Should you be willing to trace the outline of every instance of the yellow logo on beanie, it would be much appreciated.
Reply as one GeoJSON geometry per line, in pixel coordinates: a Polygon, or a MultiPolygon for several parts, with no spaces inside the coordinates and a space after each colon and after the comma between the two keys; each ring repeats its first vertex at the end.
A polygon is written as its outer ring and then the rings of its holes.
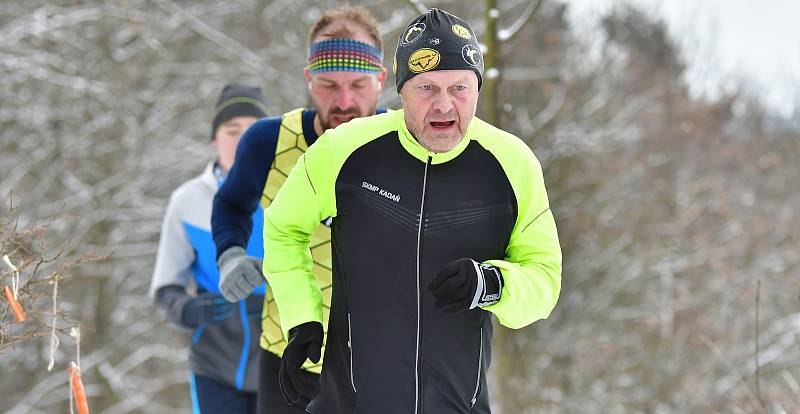
{"type": "Polygon", "coordinates": [[[458,36],[467,40],[469,40],[472,38],[471,34],[469,30],[463,26],[458,24],[453,24],[452,29],[453,32],[458,36]]]}
{"type": "Polygon", "coordinates": [[[393,63],[392,70],[393,74],[396,74],[397,72],[397,60],[396,53],[395,56],[393,58],[393,63]]]}
{"type": "Polygon", "coordinates": [[[440,53],[433,49],[427,48],[423,48],[415,51],[409,58],[408,65],[410,70],[415,73],[422,73],[434,69],[439,64],[441,57],[440,53]]]}

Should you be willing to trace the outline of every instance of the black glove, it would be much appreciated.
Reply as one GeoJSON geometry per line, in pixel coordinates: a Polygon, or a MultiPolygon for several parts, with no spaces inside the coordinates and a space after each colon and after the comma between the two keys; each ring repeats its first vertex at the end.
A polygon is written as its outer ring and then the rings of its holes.
{"type": "Polygon", "coordinates": [[[289,339],[281,360],[279,376],[279,382],[281,393],[287,404],[298,406],[303,406],[308,403],[315,393],[318,381],[311,383],[305,381],[302,372],[302,366],[308,358],[315,363],[320,360],[323,337],[323,326],[318,322],[307,322],[292,328],[289,332],[289,339]]]}
{"type": "Polygon", "coordinates": [[[196,327],[203,323],[209,324],[222,322],[232,317],[236,311],[237,304],[228,302],[225,298],[218,294],[208,293],[204,293],[197,296],[193,297],[186,302],[181,313],[181,323],[185,326],[192,327],[196,327]]]}
{"type": "Polygon", "coordinates": [[[497,267],[487,264],[482,264],[468,258],[462,258],[451,262],[444,267],[427,286],[436,298],[436,307],[440,309],[445,313],[456,313],[493,304],[499,301],[504,283],[503,275],[497,267]]]}

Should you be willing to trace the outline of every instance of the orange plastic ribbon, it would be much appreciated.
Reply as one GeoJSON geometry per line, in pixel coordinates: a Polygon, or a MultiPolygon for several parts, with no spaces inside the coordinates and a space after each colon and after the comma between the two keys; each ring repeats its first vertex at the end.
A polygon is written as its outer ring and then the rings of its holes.
{"type": "Polygon", "coordinates": [[[74,362],[70,362],[68,369],[72,391],[79,414],[89,414],[88,402],[82,381],[79,366],[74,362]]]}
{"type": "Polygon", "coordinates": [[[9,286],[4,286],[4,291],[6,298],[8,301],[17,321],[20,322],[25,321],[26,317],[22,307],[19,302],[15,299],[12,291],[9,286]]]}

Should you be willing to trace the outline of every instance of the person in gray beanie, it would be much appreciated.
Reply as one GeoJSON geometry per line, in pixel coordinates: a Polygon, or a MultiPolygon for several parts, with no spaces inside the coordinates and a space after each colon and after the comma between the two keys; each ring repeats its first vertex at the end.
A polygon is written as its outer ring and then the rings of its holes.
{"type": "Polygon", "coordinates": [[[473,30],[466,21],[436,8],[412,21],[399,37],[394,71],[403,109],[348,122],[324,133],[297,162],[264,216],[266,262],[263,268],[281,316],[281,327],[288,341],[281,364],[280,379],[285,397],[305,393],[312,399],[305,410],[315,414],[369,413],[396,414],[487,414],[491,412],[486,374],[491,358],[492,318],[507,328],[518,329],[549,316],[559,297],[561,282],[561,254],[554,217],[550,209],[540,165],[530,148],[522,140],[475,117],[483,68],[482,56],[473,30]],[[314,227],[325,217],[331,217],[333,286],[329,319],[321,311],[325,296],[314,277],[310,251],[314,227]],[[318,391],[303,383],[299,368],[306,359],[318,360],[326,321],[329,329],[318,391]]]}
{"type": "MultiPolygon", "coordinates": [[[[170,196],[163,222],[149,294],[171,324],[192,333],[189,356],[190,373],[189,380],[193,413],[256,413],[257,402],[260,319],[265,292],[264,283],[250,291],[242,300],[232,303],[226,300],[218,290],[219,274],[215,261],[216,256],[210,226],[213,197],[225,179],[234,161],[236,148],[242,134],[258,119],[266,115],[265,101],[260,88],[241,84],[230,84],[225,86],[213,110],[211,142],[215,149],[215,160],[210,162],[200,175],[182,184],[170,196]]],[[[263,212],[259,210],[252,217],[256,230],[247,247],[249,253],[257,260],[263,255],[262,231],[263,212]]]]}

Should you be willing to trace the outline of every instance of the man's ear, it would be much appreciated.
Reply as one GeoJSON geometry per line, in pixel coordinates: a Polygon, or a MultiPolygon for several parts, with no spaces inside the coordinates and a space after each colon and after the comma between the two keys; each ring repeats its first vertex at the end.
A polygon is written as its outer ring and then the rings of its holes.
{"type": "Polygon", "coordinates": [[[308,84],[310,90],[311,77],[311,73],[307,66],[305,69],[304,67],[304,75],[308,84]]]}

